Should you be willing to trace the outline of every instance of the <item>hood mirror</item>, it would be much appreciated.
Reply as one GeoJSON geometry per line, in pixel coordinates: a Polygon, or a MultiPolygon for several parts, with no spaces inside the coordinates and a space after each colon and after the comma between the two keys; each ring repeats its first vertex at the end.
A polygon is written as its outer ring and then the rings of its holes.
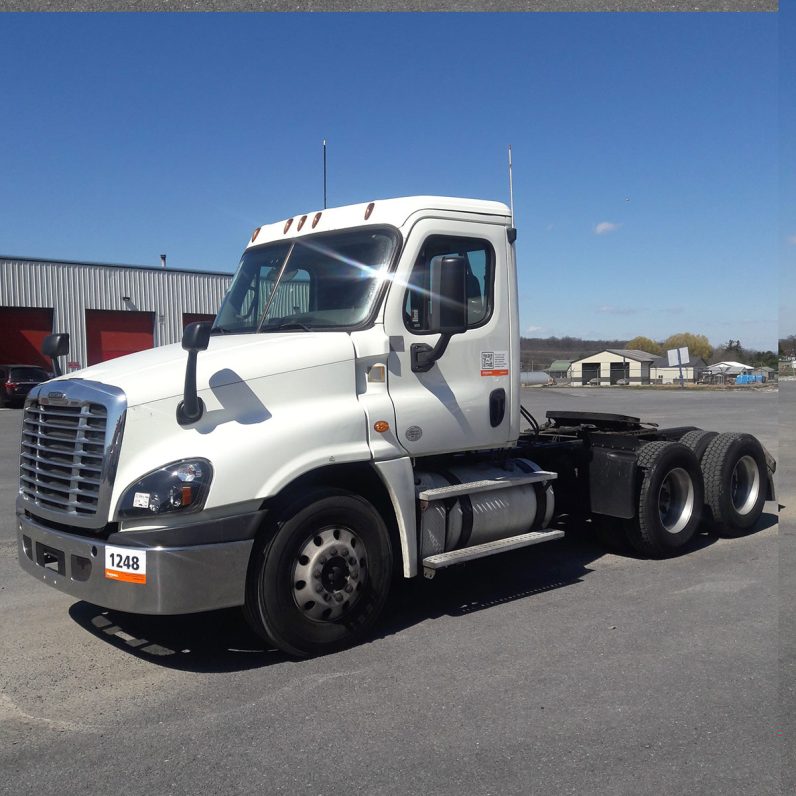
{"type": "Polygon", "coordinates": [[[53,370],[56,377],[62,376],[63,372],[57,357],[68,355],[70,338],[68,333],[56,333],[45,337],[41,346],[41,353],[52,360],[53,370]]]}

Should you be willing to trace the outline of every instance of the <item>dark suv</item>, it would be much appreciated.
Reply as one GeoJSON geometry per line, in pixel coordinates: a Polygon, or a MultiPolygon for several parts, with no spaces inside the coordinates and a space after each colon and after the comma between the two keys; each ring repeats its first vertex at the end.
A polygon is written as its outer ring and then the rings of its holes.
{"type": "Polygon", "coordinates": [[[38,384],[52,378],[51,374],[39,366],[29,365],[6,365],[0,364],[0,407],[16,404],[21,405],[32,388],[38,384]]]}

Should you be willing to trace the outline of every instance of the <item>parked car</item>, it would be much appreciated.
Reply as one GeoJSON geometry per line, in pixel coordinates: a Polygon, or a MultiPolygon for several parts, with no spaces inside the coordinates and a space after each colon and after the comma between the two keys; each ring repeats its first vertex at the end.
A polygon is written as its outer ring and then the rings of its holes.
{"type": "Polygon", "coordinates": [[[11,405],[21,405],[32,388],[38,384],[50,379],[52,375],[41,367],[33,365],[10,365],[0,364],[0,407],[11,405]]]}

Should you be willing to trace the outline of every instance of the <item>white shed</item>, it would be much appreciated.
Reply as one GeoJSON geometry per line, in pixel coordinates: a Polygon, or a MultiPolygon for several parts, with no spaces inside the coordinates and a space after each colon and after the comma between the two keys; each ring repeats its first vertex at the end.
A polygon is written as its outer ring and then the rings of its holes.
{"type": "Polygon", "coordinates": [[[607,349],[572,362],[571,369],[571,386],[578,386],[592,384],[607,385],[620,384],[650,384],[650,365],[658,358],[654,355],[640,350],[607,349]]]}

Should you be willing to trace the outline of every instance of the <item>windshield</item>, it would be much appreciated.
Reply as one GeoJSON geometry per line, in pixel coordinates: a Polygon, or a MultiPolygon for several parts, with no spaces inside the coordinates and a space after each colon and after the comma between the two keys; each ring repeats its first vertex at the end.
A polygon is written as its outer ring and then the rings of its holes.
{"type": "Polygon", "coordinates": [[[398,243],[398,234],[391,230],[370,228],[320,234],[288,241],[272,243],[246,251],[213,326],[216,333],[343,328],[354,327],[364,322],[370,315],[378,291],[398,243]]]}

